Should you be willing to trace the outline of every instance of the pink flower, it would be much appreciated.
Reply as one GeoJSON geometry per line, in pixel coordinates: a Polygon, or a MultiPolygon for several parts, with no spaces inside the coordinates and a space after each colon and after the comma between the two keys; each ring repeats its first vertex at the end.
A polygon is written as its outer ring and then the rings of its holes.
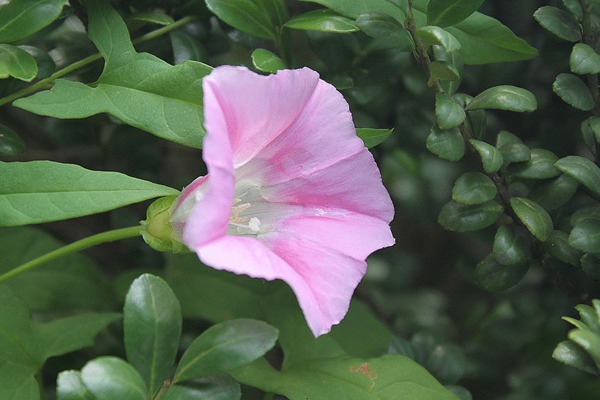
{"type": "Polygon", "coordinates": [[[367,270],[365,258],[374,251],[395,243],[388,225],[393,216],[393,206],[372,156],[356,135],[348,106],[341,94],[309,68],[279,71],[276,75],[262,76],[241,67],[224,66],[215,69],[203,82],[206,132],[203,155],[209,174],[199,178],[184,189],[177,201],[171,219],[175,232],[179,232],[183,243],[196,253],[202,262],[212,267],[267,280],[281,279],[291,286],[297,297],[309,326],[315,336],[326,333],[346,315],[353,292],[367,270]]]}

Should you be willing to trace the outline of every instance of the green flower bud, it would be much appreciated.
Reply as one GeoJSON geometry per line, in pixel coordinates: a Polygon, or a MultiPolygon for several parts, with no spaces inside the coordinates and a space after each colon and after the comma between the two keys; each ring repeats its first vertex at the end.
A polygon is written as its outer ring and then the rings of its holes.
{"type": "Polygon", "coordinates": [[[145,228],[142,231],[142,237],[147,244],[154,249],[160,251],[170,251],[177,254],[186,248],[174,234],[170,221],[172,209],[178,196],[174,195],[160,198],[153,202],[147,209],[147,219],[140,224],[145,228]]]}

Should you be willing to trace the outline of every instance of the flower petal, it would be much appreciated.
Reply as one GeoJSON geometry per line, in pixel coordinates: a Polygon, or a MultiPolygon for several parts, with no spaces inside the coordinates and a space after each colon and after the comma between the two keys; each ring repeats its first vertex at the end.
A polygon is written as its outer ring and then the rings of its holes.
{"type": "MultiPolygon", "coordinates": [[[[212,113],[218,113],[224,122],[224,126],[218,129],[228,137],[231,144],[233,159],[236,165],[245,163],[283,132],[297,117],[312,94],[319,81],[319,74],[307,68],[296,70],[283,70],[272,76],[262,76],[242,67],[220,66],[204,79],[203,87],[205,91],[205,114],[208,118],[212,113]]],[[[213,131],[207,122],[206,128],[208,135],[221,133],[213,131]]],[[[206,142],[203,148],[208,149],[206,142]]]]}
{"type": "Polygon", "coordinates": [[[252,238],[228,236],[217,239],[198,249],[197,254],[204,263],[213,267],[268,280],[280,279],[286,282],[294,291],[312,332],[316,336],[329,332],[332,326],[340,322],[347,312],[352,294],[366,270],[366,263],[325,248],[321,248],[302,238],[289,237],[282,235],[273,235],[263,243],[252,238]]]}

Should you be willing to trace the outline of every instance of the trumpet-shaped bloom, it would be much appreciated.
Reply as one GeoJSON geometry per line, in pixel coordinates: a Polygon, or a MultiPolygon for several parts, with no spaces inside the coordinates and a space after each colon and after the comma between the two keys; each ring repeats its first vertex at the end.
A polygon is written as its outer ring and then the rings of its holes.
{"type": "Polygon", "coordinates": [[[209,173],[197,179],[185,188],[175,204],[170,223],[185,245],[196,252],[201,261],[212,267],[267,280],[282,279],[293,289],[310,328],[315,336],[326,333],[346,315],[353,292],[366,271],[366,257],[374,251],[395,243],[388,225],[393,216],[393,206],[372,156],[357,136],[346,101],[336,89],[320,79],[317,73],[309,69],[279,71],[276,75],[262,76],[241,67],[222,66],[215,69],[203,82],[206,132],[203,155],[209,173]]]}

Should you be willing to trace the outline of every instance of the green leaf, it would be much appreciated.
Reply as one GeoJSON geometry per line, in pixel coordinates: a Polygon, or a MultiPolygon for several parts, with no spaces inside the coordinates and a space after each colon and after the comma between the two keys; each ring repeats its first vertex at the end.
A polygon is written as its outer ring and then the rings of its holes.
{"type": "Polygon", "coordinates": [[[148,390],[142,378],[132,366],[120,358],[105,356],[100,357],[88,362],[81,370],[82,381],[92,394],[99,400],[113,400],[117,399],[138,400],[148,400],[147,394],[148,390]]]}
{"type": "Polygon", "coordinates": [[[430,0],[427,9],[427,24],[443,27],[457,24],[465,19],[478,10],[484,0],[430,0]]]}
{"type": "Polygon", "coordinates": [[[182,318],[179,302],[166,282],[156,276],[145,274],[135,280],[131,285],[125,299],[124,312],[124,341],[128,362],[135,367],[146,383],[151,397],[162,387],[163,383],[170,375],[178,351],[181,332],[182,318]]]}
{"type": "Polygon", "coordinates": [[[424,46],[429,47],[434,45],[438,45],[444,48],[448,52],[457,51],[461,49],[461,45],[459,41],[450,33],[442,28],[438,26],[426,26],[417,29],[417,33],[418,37],[423,41],[424,46]]]}
{"type": "Polygon", "coordinates": [[[556,78],[553,84],[553,91],[564,101],[575,108],[585,111],[589,111],[593,109],[595,104],[591,93],[588,87],[583,81],[574,75],[565,73],[561,73],[556,78]]]}
{"type": "Polygon", "coordinates": [[[542,243],[542,248],[544,253],[557,259],[565,263],[575,266],[579,266],[582,255],[581,251],[575,248],[570,243],[569,235],[565,232],[558,230],[554,230],[548,239],[542,243]]]}
{"type": "Polygon", "coordinates": [[[408,399],[431,400],[458,400],[455,396],[438,383],[426,370],[408,358],[400,355],[392,354],[370,359],[344,358],[323,359],[305,363],[282,371],[277,371],[264,360],[259,360],[252,364],[232,372],[235,379],[245,384],[257,387],[265,391],[283,395],[291,400],[320,399],[379,400],[408,399]]]}
{"type": "MultiPolygon", "coordinates": [[[[430,81],[433,74],[437,76],[435,77],[440,80],[440,84],[446,94],[451,95],[453,100],[459,104],[464,109],[466,97],[455,94],[461,83],[464,68],[464,64],[459,51],[448,52],[440,46],[435,46],[432,48],[433,52],[433,57],[436,61],[432,62],[431,66],[438,64],[444,65],[446,69],[450,71],[453,79],[449,79],[437,72],[430,69],[430,81]]],[[[446,73],[445,76],[450,75],[446,73]]]]}
{"type": "Polygon", "coordinates": [[[64,5],[66,4],[68,0],[15,0],[0,8],[0,42],[10,43],[27,37],[37,32],[48,25],[60,16],[64,5]]]}
{"type": "Polygon", "coordinates": [[[63,371],[58,375],[56,396],[57,400],[97,400],[86,387],[81,379],[81,373],[78,371],[63,371]]]}
{"type": "Polygon", "coordinates": [[[261,72],[272,73],[276,73],[278,70],[287,68],[284,61],[271,51],[262,48],[258,48],[253,51],[251,56],[252,62],[255,68],[261,72]]]}
{"type": "MultiPolygon", "coordinates": [[[[50,261],[41,268],[28,271],[5,282],[4,285],[10,287],[20,300],[26,303],[31,311],[40,312],[63,312],[71,310],[92,309],[101,310],[111,306],[113,293],[104,274],[86,254],[77,253],[64,256],[57,260],[50,261]]],[[[0,228],[0,273],[5,273],[26,262],[64,246],[46,232],[32,227],[0,228]]]]}
{"type": "Polygon", "coordinates": [[[549,215],[540,205],[529,199],[517,197],[510,198],[511,207],[521,221],[536,238],[543,242],[549,238],[553,230],[553,223],[551,218],[549,215]]]}
{"type": "Polygon", "coordinates": [[[94,87],[77,82],[66,80],[57,80],[51,90],[43,91],[26,98],[19,99],[12,104],[37,114],[60,118],[82,118],[101,113],[109,113],[128,124],[166,139],[192,147],[201,147],[203,133],[202,92],[201,79],[212,70],[209,66],[194,61],[186,61],[176,66],[172,66],[155,56],[145,53],[136,53],[130,40],[126,25],[117,13],[102,0],[91,0],[87,3],[90,22],[88,30],[90,37],[106,61],[104,70],[94,87]]]}
{"type": "Polygon", "coordinates": [[[25,149],[25,144],[23,141],[13,130],[2,124],[0,124],[0,157],[16,156],[22,153],[25,149]]]}
{"type": "Polygon", "coordinates": [[[340,15],[330,10],[324,9],[320,9],[307,12],[296,16],[286,22],[283,26],[289,28],[307,30],[311,30],[323,32],[342,33],[348,33],[358,31],[359,28],[352,19],[340,15]]]}
{"type": "Polygon", "coordinates": [[[480,204],[492,200],[496,197],[497,191],[496,187],[491,179],[487,176],[478,172],[466,172],[457,179],[452,190],[452,199],[458,203],[467,204],[480,204]]]}
{"type": "Polygon", "coordinates": [[[583,10],[579,1],[580,0],[562,0],[562,2],[566,9],[577,18],[579,18],[579,19],[583,17],[583,10]]]}
{"type": "Polygon", "coordinates": [[[428,82],[428,86],[432,86],[434,81],[437,79],[438,80],[450,82],[459,82],[461,77],[459,71],[453,65],[443,61],[435,61],[430,64],[430,74],[428,82]]]}
{"type": "Polygon", "coordinates": [[[261,321],[246,319],[236,319],[213,326],[200,335],[188,348],[183,355],[173,378],[174,383],[196,378],[204,377],[228,371],[249,363],[261,357],[274,346],[278,336],[278,331],[271,326],[261,321]]]}
{"type": "Polygon", "coordinates": [[[540,25],[562,39],[573,42],[581,41],[581,29],[575,18],[571,14],[556,7],[548,6],[543,6],[536,10],[533,15],[540,25]]]}
{"type": "Polygon", "coordinates": [[[475,280],[478,286],[487,291],[494,292],[498,292],[506,290],[512,287],[521,281],[529,269],[529,265],[527,261],[516,264],[506,265],[500,264],[496,259],[495,254],[488,254],[481,262],[476,265],[475,272],[475,280]]]}
{"type": "Polygon", "coordinates": [[[414,51],[414,43],[412,38],[408,32],[398,20],[386,14],[379,12],[369,12],[358,16],[355,21],[356,25],[365,33],[370,36],[377,39],[383,40],[391,46],[399,51],[414,51]]]}
{"type": "Polygon", "coordinates": [[[576,43],[573,48],[570,57],[570,68],[572,72],[579,74],[596,74],[600,73],[600,55],[592,48],[588,45],[583,43],[576,43]]]}
{"type": "Polygon", "coordinates": [[[493,244],[493,255],[498,263],[504,265],[513,265],[525,262],[531,258],[531,251],[529,243],[527,239],[523,234],[513,227],[503,225],[497,230],[493,244]]]}
{"type": "Polygon", "coordinates": [[[38,381],[35,379],[34,374],[26,367],[22,365],[3,360],[0,360],[0,375],[2,378],[2,384],[0,387],[0,398],[6,399],[39,400],[40,398],[40,390],[38,381]]]}
{"type": "Polygon", "coordinates": [[[30,54],[18,47],[7,44],[0,44],[0,79],[11,77],[24,81],[29,82],[37,76],[38,68],[35,59],[30,54]]]}
{"type": "Polygon", "coordinates": [[[165,395],[161,397],[161,400],[191,400],[195,399],[226,400],[237,400],[241,399],[241,392],[240,385],[232,378],[226,375],[220,375],[189,381],[179,384],[171,385],[165,395]]]}
{"type": "Polygon", "coordinates": [[[592,116],[582,121],[581,126],[581,132],[584,140],[588,148],[594,153],[596,153],[596,144],[600,142],[600,117],[592,116]]]}
{"type": "Polygon", "coordinates": [[[494,201],[473,205],[467,205],[461,204],[451,201],[444,206],[439,214],[438,221],[444,228],[448,230],[460,232],[480,230],[489,226],[496,222],[504,210],[502,206],[494,201]]]}
{"type": "Polygon", "coordinates": [[[276,40],[276,33],[268,11],[261,8],[257,2],[252,0],[205,0],[209,10],[222,20],[233,27],[241,31],[260,38],[272,40],[276,40]]]}
{"type": "Polygon", "coordinates": [[[570,341],[564,341],[559,343],[552,353],[552,358],[562,363],[578,369],[591,374],[597,374],[597,369],[590,355],[583,349],[575,343],[570,341]]]}
{"type": "Polygon", "coordinates": [[[599,308],[600,304],[598,299],[593,299],[592,301],[593,307],[583,304],[578,304],[575,308],[578,312],[580,316],[581,321],[589,327],[593,332],[600,334],[600,321],[599,308]]]}
{"type": "Polygon", "coordinates": [[[477,151],[481,158],[483,167],[486,173],[493,173],[498,171],[502,166],[504,161],[501,153],[493,146],[485,142],[474,139],[470,139],[469,142],[473,147],[477,151]]]}
{"type": "Polygon", "coordinates": [[[57,380],[57,400],[95,400],[95,398],[83,383],[80,372],[70,370],[68,371],[64,371],[59,374],[57,380]]]}
{"type": "Polygon", "coordinates": [[[535,97],[532,93],[525,89],[508,85],[501,85],[487,89],[478,95],[471,101],[467,105],[467,110],[486,109],[498,109],[519,112],[530,112],[536,110],[537,106],[537,102],[535,97]]]}
{"type": "Polygon", "coordinates": [[[202,62],[208,58],[207,52],[199,41],[188,33],[180,31],[173,31],[168,34],[171,42],[171,46],[173,50],[173,60],[174,64],[179,64],[189,60],[202,62]]]}
{"type": "Polygon", "coordinates": [[[547,179],[556,177],[560,175],[561,171],[556,168],[555,164],[558,160],[558,158],[555,154],[548,150],[540,148],[536,148],[530,150],[530,158],[528,162],[516,164],[513,164],[511,170],[512,174],[517,177],[527,179],[547,179]]]}
{"type": "Polygon", "coordinates": [[[515,135],[507,131],[499,131],[496,142],[496,147],[501,153],[505,162],[507,163],[518,162],[528,162],[531,158],[531,152],[528,146],[527,146],[515,135]]]}
{"type": "Polygon", "coordinates": [[[569,235],[568,241],[571,246],[586,253],[600,253],[600,220],[596,219],[585,219],[580,221],[574,226],[569,235]]]}
{"type": "Polygon", "coordinates": [[[114,172],[91,171],[72,164],[64,164],[47,161],[33,161],[29,162],[0,162],[0,226],[15,226],[67,219],[106,211],[156,197],[177,194],[177,190],[114,172]]]}
{"type": "Polygon", "coordinates": [[[144,12],[139,12],[132,15],[128,18],[128,20],[144,22],[147,22],[155,24],[167,26],[175,22],[172,17],[162,12],[156,11],[142,11],[144,12]]]}
{"type": "Polygon", "coordinates": [[[449,129],[457,127],[465,120],[466,116],[463,107],[446,94],[440,93],[436,94],[435,113],[439,129],[449,129]]]}
{"type": "Polygon", "coordinates": [[[578,182],[597,195],[600,195],[600,168],[593,162],[585,157],[577,156],[567,156],[557,161],[555,165],[560,171],[574,179],[578,182]]]}
{"type": "Polygon", "coordinates": [[[530,198],[535,201],[548,211],[553,211],[566,204],[573,196],[576,192],[578,187],[577,181],[562,173],[560,176],[548,182],[544,182],[535,186],[529,194],[530,198]]]}
{"type": "Polygon", "coordinates": [[[568,337],[571,341],[575,343],[585,350],[591,357],[595,364],[597,369],[600,369],[600,335],[594,332],[587,330],[576,329],[569,332],[568,337]]]}
{"type": "Polygon", "coordinates": [[[580,264],[582,269],[586,276],[596,281],[600,279],[600,258],[598,254],[592,254],[588,253],[583,255],[580,260],[580,264]]]}
{"type": "Polygon", "coordinates": [[[426,145],[427,149],[434,154],[443,159],[451,161],[458,161],[463,157],[465,149],[464,141],[460,133],[457,128],[455,128],[448,130],[440,130],[434,127],[427,138],[426,145]]]}
{"type": "Polygon", "coordinates": [[[394,129],[387,129],[365,128],[357,128],[356,130],[357,136],[363,140],[365,147],[370,148],[374,147],[384,142],[392,133],[394,129]]]}
{"type": "Polygon", "coordinates": [[[354,19],[358,18],[361,14],[365,14],[374,12],[386,14],[393,17],[401,23],[404,21],[404,14],[401,8],[392,2],[383,0],[374,0],[352,1],[350,2],[346,0],[300,0],[302,1],[320,4],[340,14],[354,19]]]}

